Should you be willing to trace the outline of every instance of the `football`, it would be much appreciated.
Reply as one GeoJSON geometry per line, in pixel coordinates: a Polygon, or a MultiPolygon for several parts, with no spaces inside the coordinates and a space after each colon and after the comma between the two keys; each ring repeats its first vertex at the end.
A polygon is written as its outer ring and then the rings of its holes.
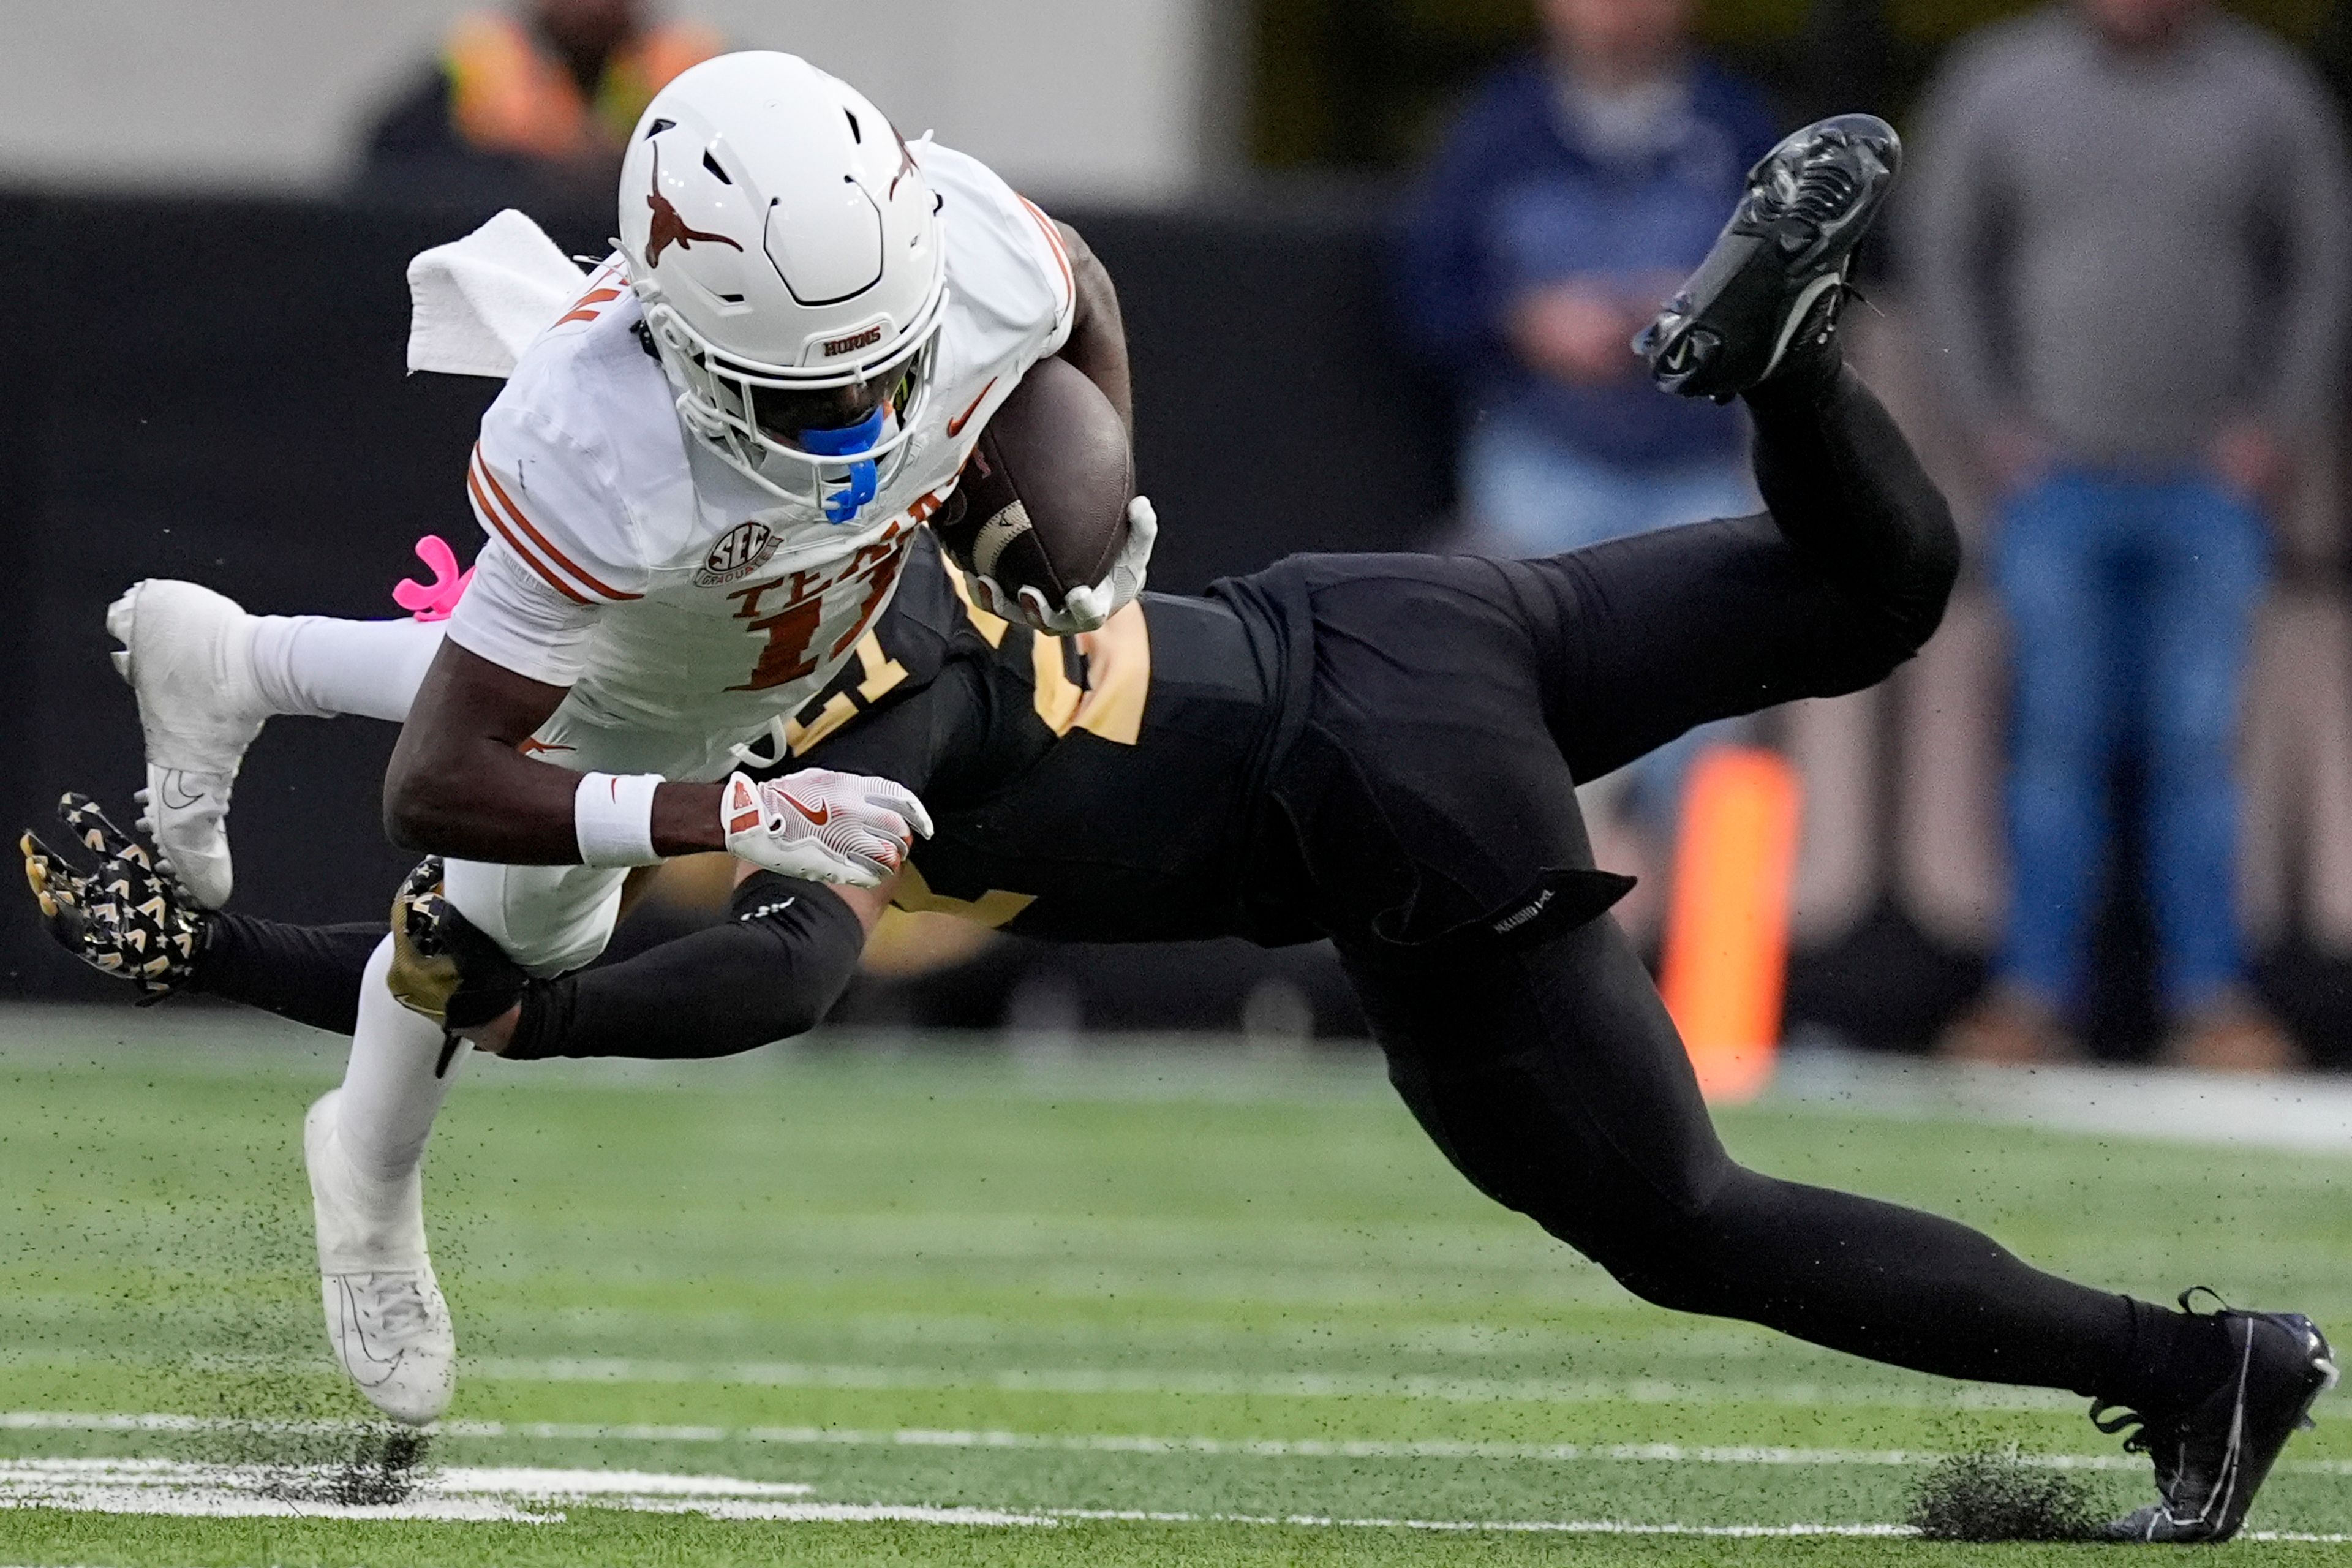
{"type": "Polygon", "coordinates": [[[1058,607],[1071,589],[1098,583],[1109,573],[1128,538],[1127,509],[1135,492],[1131,447],[1123,423],[1111,403],[1083,373],[1061,359],[1039,361],[990,419],[952,496],[932,524],[950,559],[964,572],[989,577],[1010,595],[1033,586],[1058,607]]]}

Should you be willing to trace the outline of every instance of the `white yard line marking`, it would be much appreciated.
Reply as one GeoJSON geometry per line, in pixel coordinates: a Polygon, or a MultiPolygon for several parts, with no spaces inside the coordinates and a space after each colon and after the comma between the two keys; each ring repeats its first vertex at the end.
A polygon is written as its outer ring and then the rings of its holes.
{"type": "MultiPolygon", "coordinates": [[[[1948,1451],[1717,1445],[1523,1443],[1467,1439],[1225,1438],[1204,1436],[1029,1433],[1000,1429],[857,1428],[809,1426],[497,1422],[442,1422],[434,1431],[449,1438],[700,1444],[739,1442],[792,1447],[898,1447],[1179,1455],[1271,1459],[1455,1459],[1570,1463],[1607,1462],[1780,1467],[1923,1467],[1950,1457],[1948,1451]]],[[[0,1413],[0,1431],[182,1432],[227,1431],[357,1436],[383,1430],[372,1424],[343,1421],[273,1422],[174,1415],[21,1411],[0,1413]]],[[[2131,1472],[2147,1468],[2145,1458],[2118,1454],[2020,1454],[2018,1461],[2032,1468],[2131,1472]]],[[[2352,1477],[2352,1459],[2284,1459],[2273,1473],[2352,1477]]],[[[471,1473],[444,1468],[443,1476],[471,1473]]]]}
{"type": "Polygon", "coordinates": [[[1590,1521],[1465,1521],[1070,1509],[1021,1510],[902,1504],[849,1504],[780,1499],[776,1494],[806,1492],[805,1487],[711,1477],[531,1469],[471,1469],[430,1476],[406,1501],[346,1506],[286,1495],[289,1475],[326,1482],[333,1478],[325,1468],[296,1472],[140,1459],[63,1459],[0,1462],[0,1509],[43,1508],[122,1514],[167,1514],[195,1517],[305,1516],[345,1519],[562,1523],[561,1503],[572,1502],[664,1513],[694,1513],[722,1520],[788,1522],[863,1522],[883,1521],[970,1526],[1053,1526],[1061,1522],[1213,1523],[1325,1528],[1590,1534],[1738,1536],[1819,1535],[1885,1536],[1912,1533],[1906,1527],[1888,1524],[1696,1525],[1590,1521]]]}
{"type": "Polygon", "coordinates": [[[1743,1524],[1705,1525],[1603,1521],[1449,1521],[1404,1518],[1359,1518],[1311,1515],[1271,1516],[1130,1510],[1051,1510],[1053,1518],[1076,1521],[1174,1523],[1213,1523],[1319,1528],[1410,1530],[1452,1532],[1553,1533],[1577,1535],[1679,1535],[1710,1537],[1905,1537],[1917,1534],[1916,1528],[1902,1524],[1806,1522],[1780,1525],[1743,1524]]]}
{"type": "Polygon", "coordinates": [[[519,1495],[535,1498],[574,1498],[614,1495],[683,1498],[804,1497],[814,1489],[807,1483],[748,1481],[729,1477],[622,1470],[499,1467],[435,1467],[431,1485],[438,1491],[483,1495],[519,1495]]]}
{"type": "Polygon", "coordinates": [[[411,1495],[397,1501],[355,1503],[332,1500],[344,1476],[333,1466],[266,1467],[193,1464],[164,1460],[73,1458],[0,1461],[0,1510],[45,1509],[119,1514],[166,1514],[194,1517],[280,1517],[545,1523],[563,1521],[564,1504],[589,1504],[643,1511],[705,1514],[715,1518],[812,1521],[898,1521],[994,1526],[1054,1524],[1046,1515],[985,1509],[888,1504],[848,1504],[806,1500],[807,1484],[757,1481],[718,1476],[528,1468],[449,1468],[424,1472],[411,1495]]]}
{"type": "Polygon", "coordinates": [[[691,1512],[719,1520],[794,1522],[866,1522],[887,1521],[989,1527],[1051,1527],[1058,1521],[1049,1514],[960,1506],[819,1503],[698,1502],[693,1504],[651,1504],[635,1499],[627,1505],[633,1511],[691,1512]]]}
{"type": "MultiPolygon", "coordinates": [[[[1403,1518],[1351,1518],[1306,1515],[1265,1516],[1132,1510],[1048,1510],[1053,1518],[1081,1521],[1183,1523],[1216,1523],[1357,1529],[1396,1529],[1446,1532],[1536,1533],[1604,1536],[1684,1536],[1715,1538],[1800,1538],[1803,1537],[1908,1538],[1920,1534],[1915,1526],[1889,1523],[1801,1522],[1778,1525],[1750,1524],[1707,1525],[1606,1521],[1446,1521],[1403,1518]]],[[[2248,1531],[2238,1539],[2248,1541],[2333,1543],[2352,1542],[2352,1534],[2248,1531]]]]}
{"type": "MultiPolygon", "coordinates": [[[[429,1473],[429,1490],[437,1495],[520,1497],[545,1500],[620,1496],[751,1498],[803,1497],[814,1489],[806,1483],[745,1480],[730,1477],[625,1470],[519,1467],[434,1467],[429,1473]]],[[[66,1458],[0,1460],[0,1487],[26,1488],[87,1483],[166,1489],[203,1485],[283,1491],[298,1491],[306,1481],[336,1481],[343,1472],[336,1466],[268,1466],[205,1464],[142,1458],[66,1458]]]]}
{"type": "Polygon", "coordinates": [[[207,1517],[313,1517],[485,1522],[543,1522],[562,1516],[523,1508],[519,1501],[497,1497],[454,1495],[419,1497],[397,1503],[338,1503],[313,1500],[305,1493],[331,1484],[331,1475],[223,1466],[194,1466],[149,1460],[71,1459],[0,1462],[0,1510],[43,1509],[114,1514],[161,1514],[207,1517]]]}

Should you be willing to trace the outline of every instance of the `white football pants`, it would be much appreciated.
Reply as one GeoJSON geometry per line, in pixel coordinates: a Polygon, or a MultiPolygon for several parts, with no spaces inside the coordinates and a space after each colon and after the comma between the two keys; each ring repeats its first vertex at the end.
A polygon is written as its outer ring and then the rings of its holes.
{"type": "MultiPolygon", "coordinates": [[[[469,1047],[461,1044],[445,1067],[441,1028],[398,1004],[380,980],[389,963],[381,957],[368,971],[339,1110],[341,1145],[365,1173],[386,1179],[405,1174],[418,1164],[439,1108],[469,1047]]],[[[444,626],[413,620],[350,621],[304,616],[264,618],[254,645],[263,690],[279,712],[314,716],[361,715],[401,721],[442,639],[444,626]]],[[[449,859],[444,889],[453,907],[490,935],[524,968],[546,977],[578,968],[603,952],[616,921],[627,869],[575,866],[513,867],[449,859]]],[[[722,779],[735,767],[730,747],[746,737],[621,728],[580,711],[568,700],[536,733],[543,760],[575,771],[652,774],[691,783],[722,779]]]]}

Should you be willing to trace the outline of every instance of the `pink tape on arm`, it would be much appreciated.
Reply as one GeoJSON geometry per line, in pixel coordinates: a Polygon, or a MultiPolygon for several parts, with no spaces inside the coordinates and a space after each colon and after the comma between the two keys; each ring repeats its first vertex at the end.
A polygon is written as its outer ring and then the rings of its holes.
{"type": "Polygon", "coordinates": [[[420,538],[414,546],[415,555],[435,574],[435,582],[423,585],[412,579],[404,579],[392,589],[395,603],[420,622],[436,622],[448,619],[475,574],[471,566],[459,574],[453,549],[439,535],[432,534],[420,538]]]}

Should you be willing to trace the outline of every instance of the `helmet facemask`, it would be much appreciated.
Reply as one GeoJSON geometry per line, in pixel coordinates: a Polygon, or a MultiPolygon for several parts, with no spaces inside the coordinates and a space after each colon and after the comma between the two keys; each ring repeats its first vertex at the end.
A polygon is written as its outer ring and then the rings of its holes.
{"type": "Polygon", "coordinates": [[[676,310],[656,298],[646,302],[645,316],[663,363],[679,392],[677,406],[684,426],[712,453],[755,484],[785,500],[819,509],[832,523],[853,522],[904,463],[908,439],[928,404],[947,301],[942,289],[926,320],[881,361],[813,371],[751,363],[727,355],[696,333],[676,310]],[[803,400],[838,405],[826,423],[800,426],[776,410],[803,400]],[[805,398],[827,392],[846,395],[836,399],[805,398]],[[862,401],[856,393],[870,387],[874,395],[862,401]]]}

